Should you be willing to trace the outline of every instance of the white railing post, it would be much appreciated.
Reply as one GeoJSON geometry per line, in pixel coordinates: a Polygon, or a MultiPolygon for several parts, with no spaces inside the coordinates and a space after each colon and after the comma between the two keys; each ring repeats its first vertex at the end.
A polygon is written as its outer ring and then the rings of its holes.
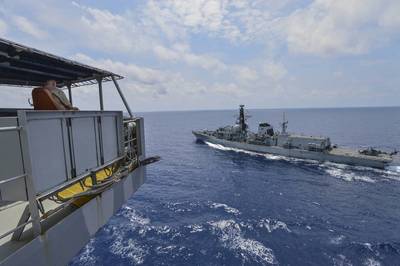
{"type": "Polygon", "coordinates": [[[18,122],[21,129],[19,133],[20,134],[20,138],[22,154],[23,163],[24,171],[26,175],[26,189],[29,202],[29,210],[31,215],[32,221],[32,225],[34,236],[35,237],[41,234],[41,230],[40,219],[39,211],[36,199],[36,192],[33,181],[32,174],[32,166],[31,159],[29,151],[29,143],[28,138],[27,123],[26,114],[24,110],[18,110],[18,122]]]}

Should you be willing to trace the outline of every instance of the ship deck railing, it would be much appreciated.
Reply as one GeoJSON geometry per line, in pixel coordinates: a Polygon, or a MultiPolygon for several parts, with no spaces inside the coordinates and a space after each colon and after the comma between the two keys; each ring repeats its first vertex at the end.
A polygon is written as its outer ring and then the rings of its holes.
{"type": "Polygon", "coordinates": [[[138,162],[144,157],[144,135],[143,118],[135,118],[118,82],[124,77],[115,73],[87,65],[0,38],[0,54],[5,63],[1,65],[0,78],[0,86],[6,86],[18,93],[19,87],[33,88],[42,86],[47,80],[56,80],[58,88],[63,88],[68,94],[69,102],[73,104],[73,91],[75,87],[98,84],[98,95],[99,111],[35,111],[31,109],[0,109],[0,262],[23,244],[44,233],[51,224],[50,219],[58,214],[47,218],[40,215],[44,210],[58,208],[64,205],[50,200],[50,196],[69,185],[82,179],[86,175],[114,161],[127,159],[138,162]],[[103,86],[105,82],[112,82],[129,115],[129,122],[124,122],[122,111],[104,111],[103,86]]]}
{"type": "Polygon", "coordinates": [[[53,195],[71,185],[81,181],[94,173],[126,158],[128,149],[133,149],[137,164],[140,156],[144,153],[144,143],[140,143],[143,133],[143,118],[129,118],[124,120],[122,111],[50,111],[16,110],[3,116],[0,111],[0,242],[0,261],[35,237],[43,233],[46,228],[43,213],[61,208],[67,203],[54,202],[50,199],[53,195]],[[134,127],[128,129],[129,123],[134,123],[134,127]],[[126,131],[133,129],[130,135],[126,131]]]}

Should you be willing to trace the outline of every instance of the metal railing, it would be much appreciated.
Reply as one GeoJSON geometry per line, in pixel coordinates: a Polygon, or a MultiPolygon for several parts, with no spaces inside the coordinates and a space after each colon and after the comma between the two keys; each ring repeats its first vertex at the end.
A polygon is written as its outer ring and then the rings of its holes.
{"type": "MultiPolygon", "coordinates": [[[[32,218],[25,222],[17,224],[18,226],[0,235],[0,240],[10,235],[22,230],[27,224],[32,224],[34,231],[35,236],[41,231],[40,226],[40,217],[34,214],[36,209],[38,214],[38,208],[36,204],[36,200],[33,201],[35,195],[31,195],[32,191],[33,190],[29,189],[27,184],[31,184],[33,180],[29,180],[30,176],[25,172],[26,168],[25,161],[22,154],[22,160],[24,172],[23,174],[9,178],[1,180],[0,183],[0,188],[6,184],[19,180],[23,178],[24,179],[26,196],[29,202],[28,204],[31,214],[32,218]]],[[[10,126],[8,127],[0,127],[0,133],[4,132],[17,131],[18,133],[19,145],[21,145],[21,134],[20,134],[24,127],[18,126],[10,126]]]]}
{"type": "MultiPolygon", "coordinates": [[[[21,235],[26,225],[32,224],[33,234],[34,237],[42,233],[39,211],[44,213],[42,201],[54,195],[65,188],[81,181],[90,176],[95,172],[118,162],[119,161],[127,163],[129,162],[131,167],[136,168],[139,164],[139,156],[142,148],[143,130],[142,120],[139,118],[132,118],[125,120],[115,120],[117,128],[115,130],[117,135],[118,157],[108,161],[100,163],[95,167],[91,167],[84,172],[71,176],[60,184],[54,185],[43,191],[36,191],[34,181],[37,182],[38,173],[35,180],[32,176],[33,169],[31,165],[36,163],[32,160],[32,156],[39,155],[31,146],[29,141],[34,135],[27,136],[33,132],[28,123],[30,121],[47,120],[59,120],[61,124],[61,133],[63,134],[64,148],[70,150],[69,156],[65,156],[65,163],[69,162],[74,157],[74,143],[67,143],[72,132],[67,129],[71,128],[71,124],[64,124],[63,119],[86,118],[92,118],[96,128],[94,138],[99,138],[96,145],[100,145],[100,150],[95,150],[102,154],[101,133],[102,123],[97,121],[97,117],[109,117],[113,115],[112,113],[102,112],[82,112],[81,114],[65,113],[49,113],[47,117],[45,112],[37,112],[28,117],[29,112],[34,111],[18,111],[18,126],[8,126],[0,127],[0,133],[17,131],[18,147],[14,148],[22,153],[20,155],[22,163],[23,173],[9,178],[0,180],[0,193],[2,188],[22,179],[24,180],[25,201],[29,203],[26,207],[17,226],[14,228],[0,235],[0,239],[14,233],[12,240],[21,235]]],[[[75,167],[74,162],[70,167],[75,167]]],[[[79,131],[79,127],[75,128],[79,131]]]]}
{"type": "Polygon", "coordinates": [[[0,181],[0,187],[5,184],[19,179],[22,178],[26,178],[27,175],[25,174],[21,174],[23,175],[16,176],[6,179],[0,181]]]}

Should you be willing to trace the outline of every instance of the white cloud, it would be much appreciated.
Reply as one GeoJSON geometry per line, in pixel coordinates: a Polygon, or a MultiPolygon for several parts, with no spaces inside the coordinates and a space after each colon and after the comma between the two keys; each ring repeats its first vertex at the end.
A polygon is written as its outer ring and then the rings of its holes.
{"type": "Polygon", "coordinates": [[[199,67],[205,70],[209,71],[210,75],[219,75],[223,73],[231,75],[233,80],[246,81],[250,81],[255,80],[259,78],[258,72],[253,68],[249,67],[245,65],[233,64],[227,64],[215,57],[210,55],[204,54],[198,54],[191,52],[189,44],[178,43],[169,48],[159,45],[158,45],[153,48],[154,53],[159,59],[167,61],[178,62],[182,62],[192,67],[199,67]]]}
{"type": "Polygon", "coordinates": [[[128,53],[142,52],[149,49],[149,43],[155,42],[150,29],[141,23],[137,17],[131,17],[129,13],[116,14],[109,11],[80,5],[73,1],[73,5],[81,11],[81,17],[77,18],[80,23],[69,28],[69,31],[80,34],[81,42],[85,42],[94,48],[109,52],[128,53]]]}
{"type": "Polygon", "coordinates": [[[308,6],[298,10],[281,20],[282,27],[289,49],[294,52],[306,53],[323,55],[342,54],[361,54],[367,52],[376,45],[380,45],[384,39],[390,37],[390,33],[385,31],[389,25],[392,27],[399,24],[398,14],[400,13],[400,6],[398,0],[385,0],[381,1],[369,0],[316,0],[308,6]]]}
{"type": "Polygon", "coordinates": [[[0,35],[5,35],[7,31],[7,25],[4,21],[0,19],[0,35]]]}
{"type": "Polygon", "coordinates": [[[157,97],[167,95],[174,98],[177,95],[194,95],[203,94],[206,92],[226,92],[229,94],[234,91],[229,92],[229,88],[234,88],[238,91],[238,86],[236,85],[222,83],[210,84],[206,84],[205,82],[196,80],[192,78],[190,80],[186,79],[181,73],[176,72],[145,67],[131,63],[127,64],[109,59],[94,59],[84,54],[76,54],[73,59],[75,60],[120,74],[126,78],[122,81],[126,87],[130,88],[130,91],[143,96],[150,95],[157,97]],[[221,88],[225,86],[225,90],[221,88]]]}
{"type": "Polygon", "coordinates": [[[263,67],[264,73],[265,74],[271,79],[275,81],[278,81],[282,79],[286,76],[287,72],[287,71],[283,64],[274,62],[266,62],[263,67]]]}
{"type": "MultiPolygon", "coordinates": [[[[202,32],[214,37],[220,37],[228,39],[234,42],[241,41],[248,41],[255,38],[265,29],[270,17],[270,12],[263,8],[267,6],[265,1],[253,1],[251,2],[239,0],[195,0],[191,1],[169,0],[164,1],[149,1],[146,10],[148,17],[154,18],[154,23],[159,26],[166,35],[171,39],[176,39],[191,33],[197,33],[202,32]]],[[[272,1],[266,1],[271,3],[268,7],[272,10],[275,6],[272,1]]]]}
{"type": "Polygon", "coordinates": [[[13,22],[18,29],[23,32],[30,35],[35,38],[38,39],[43,39],[47,37],[48,36],[47,32],[41,29],[32,21],[31,21],[24,17],[20,16],[13,16],[13,22]]]}
{"type": "Polygon", "coordinates": [[[196,0],[192,1],[167,0],[163,1],[150,1],[146,7],[147,18],[154,18],[153,23],[159,27],[172,40],[180,40],[189,34],[205,33],[212,37],[225,38],[235,43],[240,42],[263,42],[270,46],[272,42],[279,42],[287,45],[291,52],[321,55],[350,54],[361,54],[369,52],[372,48],[380,45],[387,40],[396,36],[396,31],[400,31],[400,2],[396,0],[315,0],[310,3],[296,9],[295,7],[300,5],[298,1],[263,1],[255,0],[251,1],[237,0],[196,0]]]}
{"type": "Polygon", "coordinates": [[[224,71],[227,67],[225,64],[216,58],[205,54],[196,54],[191,52],[189,46],[184,44],[176,44],[169,48],[159,45],[155,46],[153,50],[156,56],[160,59],[170,61],[180,61],[185,63],[190,66],[200,67],[206,70],[213,71],[224,71]]]}
{"type": "Polygon", "coordinates": [[[238,76],[236,77],[240,80],[245,81],[251,81],[255,80],[259,78],[259,76],[257,71],[249,67],[245,66],[233,66],[234,71],[238,76]]]}
{"type": "MultiPolygon", "coordinates": [[[[238,75],[225,82],[220,80],[213,82],[202,80],[197,80],[192,77],[188,78],[178,72],[145,67],[130,63],[128,64],[108,59],[95,59],[83,54],[75,54],[74,59],[81,62],[101,68],[123,75],[126,78],[120,82],[125,91],[127,91],[127,97],[134,102],[144,102],[144,106],[151,96],[152,101],[162,102],[166,109],[174,109],[174,106],[187,106],[182,108],[186,108],[191,109],[216,102],[232,100],[235,102],[242,97],[249,97],[260,87],[264,88],[266,82],[265,77],[259,77],[257,72],[250,68],[242,67],[236,67],[231,71],[237,71],[231,75],[238,75]],[[262,85],[252,83],[257,79],[262,85]],[[239,73],[242,73],[240,77],[239,73]]],[[[86,88],[77,88],[77,91],[89,93],[86,88]]]]}
{"type": "Polygon", "coordinates": [[[386,6],[385,12],[382,14],[379,22],[381,26],[398,31],[400,31],[400,1],[393,1],[392,3],[388,3],[386,6]]]}

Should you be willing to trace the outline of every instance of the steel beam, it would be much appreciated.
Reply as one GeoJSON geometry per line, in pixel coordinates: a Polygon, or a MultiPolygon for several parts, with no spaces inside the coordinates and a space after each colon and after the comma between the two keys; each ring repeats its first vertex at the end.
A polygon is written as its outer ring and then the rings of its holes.
{"type": "Polygon", "coordinates": [[[99,78],[97,79],[98,83],[99,89],[99,93],[100,109],[102,111],[104,111],[103,95],[102,80],[102,78],[99,78]]]}
{"type": "Polygon", "coordinates": [[[133,118],[134,117],[132,112],[126,99],[119,86],[119,85],[116,80],[114,76],[112,76],[112,79],[119,94],[128,112],[130,116],[131,117],[133,118]]]}
{"type": "Polygon", "coordinates": [[[71,84],[68,84],[67,86],[69,98],[69,100],[72,106],[73,104],[72,95],[71,84]]]}
{"type": "Polygon", "coordinates": [[[68,76],[57,74],[45,72],[37,70],[30,69],[21,67],[10,66],[12,65],[8,62],[2,62],[4,63],[0,63],[0,68],[13,71],[18,71],[30,74],[35,74],[46,77],[47,78],[61,79],[64,80],[73,80],[77,78],[77,76],[68,76]]]}

